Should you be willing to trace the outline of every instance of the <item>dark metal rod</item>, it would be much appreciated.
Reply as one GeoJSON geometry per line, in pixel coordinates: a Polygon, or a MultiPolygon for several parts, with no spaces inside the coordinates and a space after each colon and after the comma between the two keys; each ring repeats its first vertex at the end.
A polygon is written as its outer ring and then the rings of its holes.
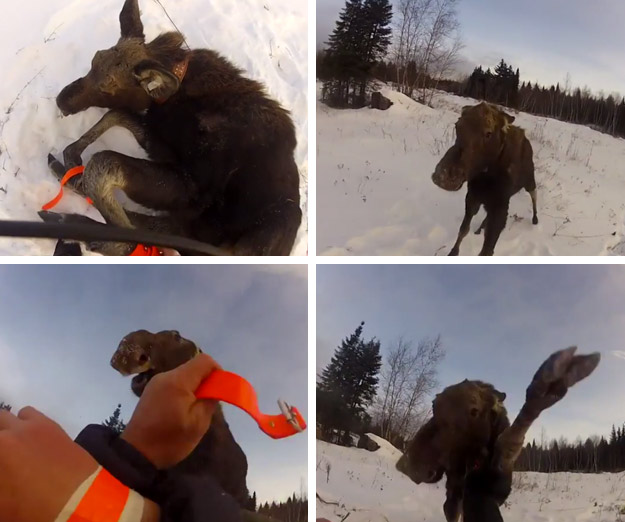
{"type": "Polygon", "coordinates": [[[157,233],[149,231],[117,227],[103,224],[64,223],[44,222],[16,221],[0,220],[0,236],[60,239],[79,241],[107,241],[137,243],[165,248],[169,248],[180,251],[191,252],[195,255],[204,255],[219,256],[230,255],[225,251],[217,247],[194,240],[182,237],[157,233]]]}

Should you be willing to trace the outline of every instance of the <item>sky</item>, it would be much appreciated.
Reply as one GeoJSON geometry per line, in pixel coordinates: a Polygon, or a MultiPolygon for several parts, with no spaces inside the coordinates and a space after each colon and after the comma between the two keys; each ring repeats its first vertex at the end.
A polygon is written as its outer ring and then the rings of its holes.
{"type": "MultiPolygon", "coordinates": [[[[257,391],[261,412],[278,414],[277,398],[281,398],[294,405],[307,419],[307,265],[171,265],[149,266],[107,265],[0,265],[0,400],[10,403],[15,411],[30,404],[55,420],[74,438],[86,424],[100,423],[111,415],[118,403],[122,404],[122,417],[128,421],[138,400],[130,391],[130,378],[123,378],[108,364],[121,339],[129,332],[139,329],[154,331],[176,329],[216,359],[225,369],[238,373],[252,383],[257,391]]],[[[232,432],[248,458],[248,486],[250,493],[255,490],[259,501],[284,499],[307,488],[307,436],[299,434],[282,440],[273,440],[261,432],[249,416],[236,408],[225,404],[225,413],[232,432]]]]}
{"type": "Polygon", "coordinates": [[[508,394],[505,403],[511,421],[516,416],[525,398],[525,390],[541,363],[554,351],[576,345],[579,353],[601,352],[602,360],[593,374],[570,389],[562,401],[540,415],[525,439],[540,442],[543,427],[546,440],[563,436],[570,441],[594,435],[609,435],[613,423],[619,425],[625,423],[623,400],[625,391],[625,266],[608,265],[319,265],[317,269],[317,375],[329,361],[335,349],[343,339],[354,331],[360,321],[365,321],[363,336],[367,339],[375,337],[381,340],[384,357],[390,344],[402,337],[417,342],[423,338],[441,335],[446,354],[439,371],[439,390],[468,378],[490,382],[499,390],[508,394]]]}
{"type": "MultiPolygon", "coordinates": [[[[568,72],[573,86],[588,87],[596,93],[602,90],[607,94],[615,91],[625,95],[625,69],[621,65],[625,47],[625,33],[622,29],[622,22],[625,18],[625,3],[621,0],[533,0],[511,1],[491,0],[459,0],[458,11],[462,37],[466,47],[463,51],[462,72],[470,72],[476,64],[492,68],[502,59],[520,70],[522,80],[548,85],[559,83],[563,86],[568,72]]],[[[344,4],[344,0],[317,0],[317,45],[326,41],[344,4]]]]}

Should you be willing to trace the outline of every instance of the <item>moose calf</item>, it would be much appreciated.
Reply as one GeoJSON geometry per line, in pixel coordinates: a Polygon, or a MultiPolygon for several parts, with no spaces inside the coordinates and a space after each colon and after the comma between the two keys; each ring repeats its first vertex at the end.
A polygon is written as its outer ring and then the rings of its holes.
{"type": "Polygon", "coordinates": [[[460,244],[469,231],[471,220],[483,204],[487,215],[475,234],[479,234],[484,228],[485,232],[484,242],[480,255],[493,255],[496,243],[506,224],[510,198],[523,188],[529,192],[532,201],[533,213],[532,223],[537,225],[536,194],[532,146],[521,128],[511,125],[516,119],[488,103],[481,103],[474,106],[465,106],[456,124],[456,141],[436,166],[432,179],[437,186],[449,191],[458,191],[466,180],[468,187],[465,203],[465,213],[456,242],[448,255],[458,255],[460,244]]]}
{"type": "Polygon", "coordinates": [[[592,373],[600,361],[600,354],[575,355],[576,348],[572,347],[554,353],[541,365],[527,389],[525,402],[511,426],[503,402],[506,396],[491,385],[480,381],[465,381],[444,389],[433,401],[433,416],[417,433],[406,453],[397,463],[397,469],[416,483],[436,483],[446,474],[446,499],[443,508],[447,522],[457,522],[462,514],[462,522],[503,522],[499,508],[511,492],[513,466],[521,451],[526,433],[539,414],[562,399],[569,388],[592,373]]]}
{"type": "MultiPolygon", "coordinates": [[[[57,104],[64,115],[74,114],[94,106],[112,109],[90,130],[64,150],[65,169],[81,164],[81,152],[112,126],[127,128],[149,155],[150,162],[111,151],[97,152],[87,164],[83,176],[74,178],[68,184],[91,200],[108,223],[124,227],[143,228],[185,236],[217,246],[239,255],[289,255],[301,221],[298,171],[294,158],[296,143],[295,129],[288,112],[266,95],[261,84],[242,76],[241,71],[212,50],[184,50],[184,37],[178,32],[165,33],[146,44],[137,0],[126,0],[120,14],[121,37],[114,47],[96,52],[89,73],[65,87],[57,97],[57,104]],[[134,201],[153,210],[165,212],[166,216],[148,216],[127,211],[114,197],[114,189],[121,189],[134,201]]],[[[101,253],[125,255],[134,249],[134,245],[114,244],[97,247],[101,253]]]]}

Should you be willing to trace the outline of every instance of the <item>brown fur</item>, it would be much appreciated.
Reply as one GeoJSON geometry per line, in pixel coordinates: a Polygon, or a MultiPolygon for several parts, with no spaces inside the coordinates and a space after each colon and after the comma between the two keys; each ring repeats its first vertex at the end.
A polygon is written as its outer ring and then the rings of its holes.
{"type": "MultiPolygon", "coordinates": [[[[82,152],[112,126],[126,127],[150,156],[151,161],[140,160],[110,151],[100,152],[89,161],[82,177],[73,179],[69,185],[92,199],[108,223],[125,227],[148,227],[155,230],[180,234],[224,248],[241,255],[289,255],[302,217],[299,202],[299,177],[294,158],[296,142],[294,126],[288,112],[266,94],[261,84],[242,75],[240,70],[211,49],[184,51],[182,34],[174,32],[163,34],[147,44],[144,40],[137,0],[126,0],[120,16],[121,38],[113,48],[96,52],[89,72],[63,89],[56,100],[63,114],[73,114],[94,106],[112,108],[92,129],[64,150],[65,168],[80,164],[82,152]],[[134,200],[147,207],[169,213],[164,217],[138,220],[111,197],[115,189],[121,189],[134,200]],[[187,58],[187,75],[181,80],[171,71],[187,58]]],[[[120,254],[132,250],[133,245],[112,245],[103,253],[120,254]]]]}
{"type": "MultiPolygon", "coordinates": [[[[131,388],[136,395],[140,397],[151,378],[156,374],[174,369],[196,355],[200,350],[193,342],[180,336],[178,332],[174,330],[152,333],[146,330],[138,330],[129,334],[123,338],[111,360],[111,366],[124,375],[138,373],[132,380],[131,388]]],[[[231,495],[243,506],[248,499],[248,490],[246,485],[247,461],[245,454],[235,440],[224,417],[221,405],[214,414],[209,430],[189,456],[173,468],[177,472],[197,474],[208,473],[216,479],[224,491],[231,495]]]]}
{"type": "Polygon", "coordinates": [[[446,153],[436,166],[432,179],[437,186],[449,191],[458,191],[466,181],[468,188],[465,205],[465,215],[456,242],[449,255],[458,255],[461,242],[469,230],[471,220],[483,204],[488,216],[475,233],[485,229],[485,241],[480,255],[493,255],[495,245],[506,223],[510,198],[524,187],[530,193],[533,207],[533,224],[537,224],[536,193],[532,147],[521,128],[511,125],[516,118],[485,102],[477,105],[464,107],[456,125],[457,141],[446,153]]]}

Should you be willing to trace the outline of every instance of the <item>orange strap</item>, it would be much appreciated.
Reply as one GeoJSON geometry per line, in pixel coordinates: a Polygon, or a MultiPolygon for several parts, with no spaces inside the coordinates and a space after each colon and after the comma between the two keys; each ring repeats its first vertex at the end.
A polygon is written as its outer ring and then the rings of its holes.
{"type": "MultiPolygon", "coordinates": [[[[42,206],[42,210],[49,210],[55,207],[59,203],[63,196],[63,188],[70,179],[78,175],[84,174],[85,166],[77,166],[68,170],[61,180],[60,184],[61,186],[58,194],[50,201],[42,206]]],[[[129,256],[162,256],[163,254],[162,250],[157,247],[152,246],[148,247],[141,244],[138,244],[134,251],[129,256]]],[[[87,197],[86,199],[89,204],[93,205],[92,199],[87,197]]]]}
{"type": "Polygon", "coordinates": [[[130,490],[110,474],[109,472],[102,468],[73,513],[66,522],[118,522],[129,498],[130,490]]]}
{"type": "Polygon", "coordinates": [[[297,409],[280,400],[278,402],[282,413],[278,415],[271,415],[263,414],[259,409],[256,392],[250,383],[238,375],[233,373],[221,370],[214,370],[200,385],[195,394],[198,398],[219,400],[238,407],[246,412],[255,420],[262,431],[274,439],[284,438],[300,432],[306,429],[305,421],[297,409]]]}
{"type": "MultiPolygon", "coordinates": [[[[59,203],[63,196],[63,188],[70,179],[74,177],[83,173],[85,168],[84,166],[77,166],[68,170],[61,180],[61,185],[58,195],[50,201],[42,206],[42,210],[49,210],[56,206],[59,203]]],[[[89,204],[93,204],[93,202],[90,198],[86,198],[89,204]]]]}

